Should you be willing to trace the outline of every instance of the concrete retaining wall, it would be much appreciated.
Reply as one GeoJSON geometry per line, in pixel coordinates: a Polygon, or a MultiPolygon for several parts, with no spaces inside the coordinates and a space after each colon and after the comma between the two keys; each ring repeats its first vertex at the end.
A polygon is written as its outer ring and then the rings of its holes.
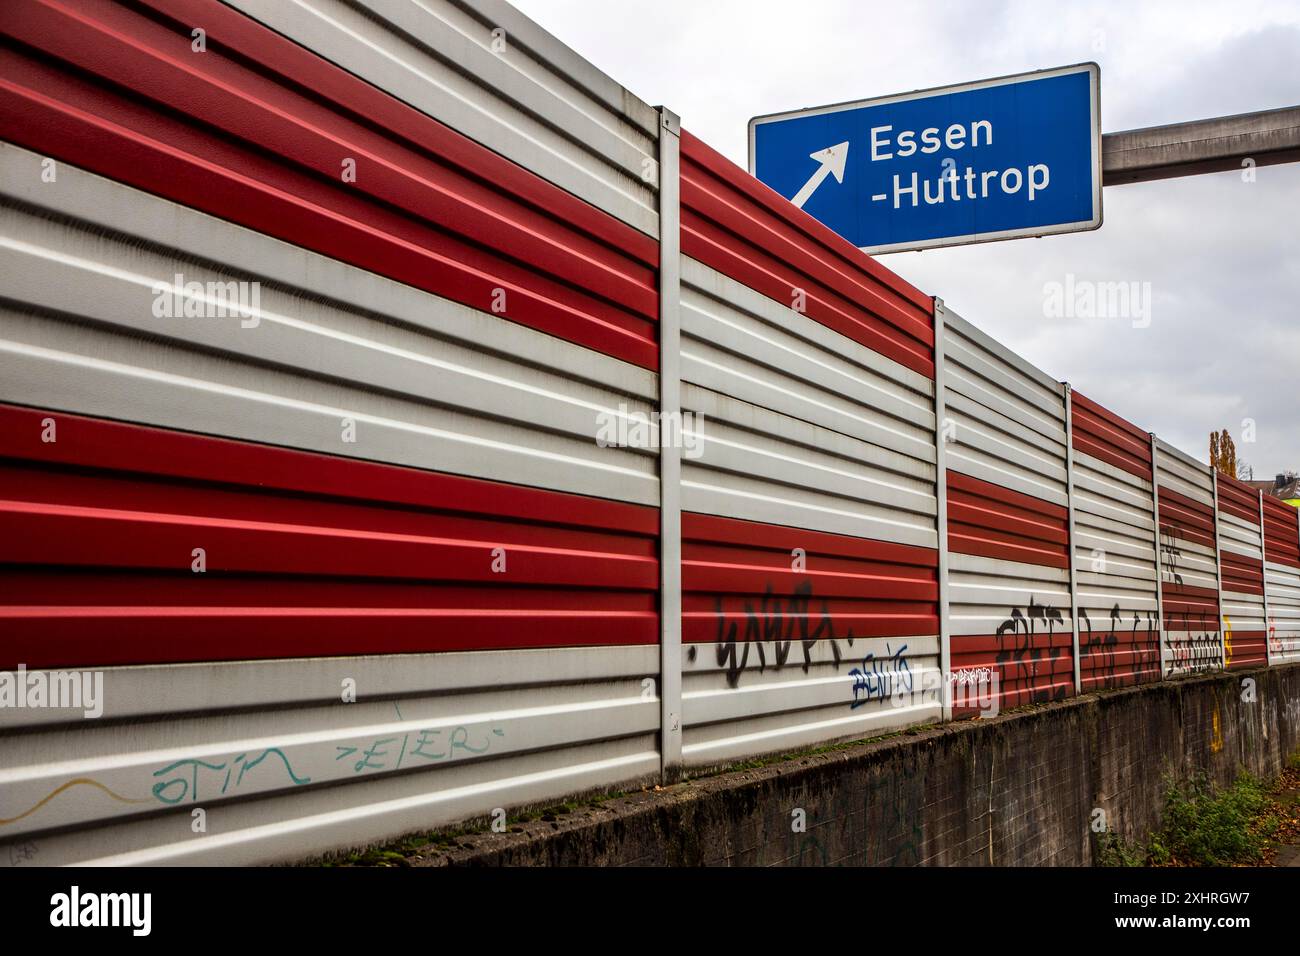
{"type": "Polygon", "coordinates": [[[447,849],[422,851],[411,862],[439,865],[1091,865],[1097,846],[1091,824],[1103,810],[1110,827],[1126,840],[1142,839],[1158,824],[1167,775],[1184,782],[1201,771],[1217,784],[1229,784],[1242,767],[1259,776],[1274,776],[1300,744],[1300,665],[1167,682],[1083,697],[984,719],[905,733],[887,739],[696,780],[547,816],[502,832],[462,836],[447,849]]]}

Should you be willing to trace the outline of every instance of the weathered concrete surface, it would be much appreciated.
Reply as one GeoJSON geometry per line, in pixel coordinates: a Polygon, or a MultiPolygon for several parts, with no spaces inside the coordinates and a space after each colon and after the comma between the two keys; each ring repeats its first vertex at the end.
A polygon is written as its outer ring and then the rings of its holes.
{"type": "Polygon", "coordinates": [[[1106,134],[1102,138],[1103,166],[1103,184],[1108,186],[1229,170],[1241,170],[1247,159],[1250,165],[1261,166],[1300,161],[1300,105],[1285,108],[1106,134]]]}
{"type": "Polygon", "coordinates": [[[1091,865],[1097,844],[1091,824],[1103,810],[1110,827],[1126,840],[1142,838],[1158,825],[1166,774],[1183,781],[1202,771],[1216,784],[1228,784],[1242,768],[1268,778],[1281,772],[1287,756],[1300,745],[1300,664],[1266,670],[1214,675],[1102,693],[985,719],[912,732],[876,742],[640,793],[517,827],[518,832],[465,835],[450,850],[421,852],[413,864],[443,865],[1091,865]],[[793,826],[801,809],[807,824],[802,833],[793,826]],[[1245,691],[1247,679],[1255,682],[1253,703],[1245,691]]]}

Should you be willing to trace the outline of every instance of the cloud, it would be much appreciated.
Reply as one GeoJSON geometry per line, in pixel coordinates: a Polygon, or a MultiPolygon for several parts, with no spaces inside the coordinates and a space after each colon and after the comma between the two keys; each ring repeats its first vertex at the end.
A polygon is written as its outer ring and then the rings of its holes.
{"type": "MultiPolygon", "coordinates": [[[[1296,242],[1296,210],[1300,209],[1300,165],[1259,168],[1252,184],[1233,172],[1105,189],[1105,225],[1096,232],[886,256],[881,261],[1041,368],[1199,459],[1207,460],[1208,432],[1226,427],[1238,437],[1239,454],[1261,478],[1300,465],[1300,309],[1300,243],[1296,242]],[[1044,312],[1044,285],[1071,275],[1082,281],[1150,283],[1151,327],[1135,329],[1128,319],[1051,319],[1044,312]],[[1244,418],[1256,421],[1256,443],[1239,441],[1244,418]]],[[[649,9],[628,1],[623,15],[607,0],[515,0],[522,10],[647,102],[667,104],[682,115],[684,125],[742,166],[747,162],[746,125],[751,115],[875,96],[1090,60],[1101,63],[1103,130],[1113,131],[1295,104],[1300,53],[1300,8],[1264,2],[1045,5],[1039,2],[869,4],[853,0],[809,0],[805,3],[664,1],[649,9]]]]}

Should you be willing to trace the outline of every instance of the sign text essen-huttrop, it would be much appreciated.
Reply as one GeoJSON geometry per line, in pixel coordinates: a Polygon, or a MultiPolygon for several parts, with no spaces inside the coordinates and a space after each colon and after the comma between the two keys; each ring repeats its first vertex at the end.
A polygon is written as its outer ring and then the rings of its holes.
{"type": "Polygon", "coordinates": [[[868,252],[894,251],[1096,228],[1101,222],[1100,151],[1098,73],[1095,64],[1084,65],[880,99],[754,118],[750,126],[751,170],[762,181],[868,252]]]}

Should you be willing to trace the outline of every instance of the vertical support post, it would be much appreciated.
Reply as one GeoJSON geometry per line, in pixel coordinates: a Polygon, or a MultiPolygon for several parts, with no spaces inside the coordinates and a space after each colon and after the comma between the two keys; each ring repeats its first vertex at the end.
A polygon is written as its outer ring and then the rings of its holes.
{"type": "Polygon", "coordinates": [[[1212,501],[1214,524],[1214,539],[1217,603],[1221,652],[1220,657],[1221,669],[1227,671],[1227,643],[1223,597],[1222,553],[1220,535],[1218,470],[1212,462],[1210,466],[1212,481],[1212,501]]]}
{"type": "Polygon", "coordinates": [[[1257,503],[1259,523],[1261,560],[1261,570],[1263,577],[1263,612],[1264,622],[1266,666],[1272,666],[1271,657],[1271,649],[1269,637],[1269,627],[1270,617],[1268,599],[1267,566],[1264,537],[1265,533],[1264,519],[1263,490],[1257,489],[1257,503]]]}
{"type": "Polygon", "coordinates": [[[1072,408],[1072,389],[1069,383],[1063,383],[1063,397],[1065,404],[1068,531],[1069,582],[1071,609],[1072,639],[1075,695],[1082,693],[1077,569],[1076,526],[1072,408]]]}
{"type": "Polygon", "coordinates": [[[935,434],[936,446],[936,504],[938,609],[942,719],[947,722],[952,719],[953,693],[949,607],[948,554],[948,533],[945,425],[946,421],[944,337],[946,311],[941,298],[935,297],[934,302],[934,393],[935,434]]]}
{"type": "Polygon", "coordinates": [[[1157,631],[1160,666],[1162,681],[1168,677],[1167,654],[1164,607],[1163,602],[1163,578],[1161,546],[1159,496],[1158,442],[1155,433],[1150,433],[1151,449],[1155,561],[1157,592],[1157,631]]]}
{"type": "Polygon", "coordinates": [[[682,766],[681,491],[681,450],[679,441],[662,441],[664,422],[677,422],[677,432],[681,431],[680,380],[680,116],[660,106],[658,163],[660,254],[658,291],[659,295],[660,529],[660,732],[661,778],[667,784],[681,778],[682,766]]]}

